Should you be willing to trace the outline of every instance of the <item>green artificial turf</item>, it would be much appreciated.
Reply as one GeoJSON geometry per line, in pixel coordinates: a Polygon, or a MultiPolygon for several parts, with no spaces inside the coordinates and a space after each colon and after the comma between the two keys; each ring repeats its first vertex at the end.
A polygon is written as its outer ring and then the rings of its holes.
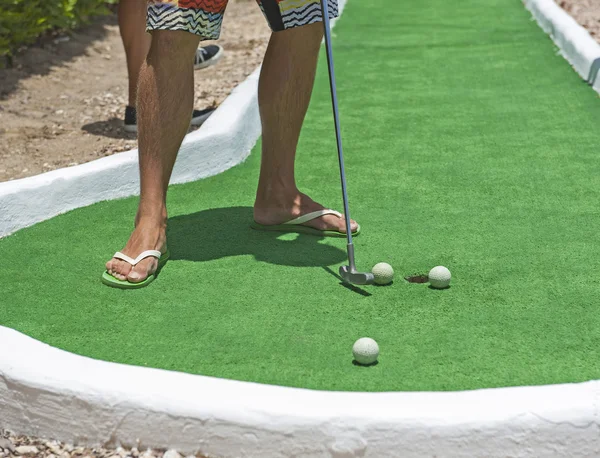
{"type": "MultiPolygon", "coordinates": [[[[394,265],[397,276],[393,286],[355,289],[342,286],[334,274],[345,259],[345,240],[254,232],[249,227],[260,157],[258,144],[248,161],[217,177],[171,188],[169,240],[172,258],[151,287],[137,291],[114,291],[99,282],[105,261],[126,242],[138,199],[101,203],[63,215],[0,240],[2,304],[0,322],[59,348],[100,359],[249,381],[330,390],[452,390],[583,381],[600,378],[600,299],[600,244],[598,238],[600,187],[599,134],[600,100],[557,53],[553,45],[517,0],[409,0],[401,2],[351,0],[335,31],[334,39],[351,208],[364,233],[356,240],[358,266],[366,270],[381,260],[394,265]],[[447,265],[454,275],[451,289],[441,291],[403,281],[403,275],[426,272],[435,265],[447,265]],[[366,368],[352,365],[351,344],[361,336],[375,337],[381,347],[380,364],[366,368]]],[[[325,60],[322,55],[315,91],[299,147],[297,174],[301,188],[321,203],[341,209],[338,171],[325,60]]]]}

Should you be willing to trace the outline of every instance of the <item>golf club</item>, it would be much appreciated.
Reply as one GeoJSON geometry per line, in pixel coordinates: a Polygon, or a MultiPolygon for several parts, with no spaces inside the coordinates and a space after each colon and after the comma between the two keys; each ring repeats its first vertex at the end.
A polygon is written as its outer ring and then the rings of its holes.
{"type": "Polygon", "coordinates": [[[374,281],[374,275],[369,272],[361,272],[357,271],[355,263],[355,256],[350,223],[351,219],[349,209],[346,185],[346,181],[339,118],[336,84],[331,41],[331,35],[327,0],[321,0],[321,5],[323,20],[326,49],[333,110],[340,170],[345,217],[346,217],[347,247],[349,265],[340,267],[339,272],[344,281],[352,284],[361,285],[372,284],[374,281]]]}

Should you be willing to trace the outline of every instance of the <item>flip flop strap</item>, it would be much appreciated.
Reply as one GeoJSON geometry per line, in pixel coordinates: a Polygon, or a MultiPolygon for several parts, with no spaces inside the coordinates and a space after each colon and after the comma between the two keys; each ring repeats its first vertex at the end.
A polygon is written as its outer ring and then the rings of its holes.
{"type": "Polygon", "coordinates": [[[322,216],[332,214],[342,219],[343,215],[337,211],[330,209],[324,209],[322,210],[316,211],[300,216],[283,224],[290,225],[297,225],[302,224],[322,216]]]}
{"type": "Polygon", "coordinates": [[[143,260],[149,257],[155,257],[158,259],[160,259],[162,255],[160,251],[156,250],[147,250],[143,252],[134,259],[120,252],[115,253],[114,258],[122,260],[134,266],[143,260]]]}

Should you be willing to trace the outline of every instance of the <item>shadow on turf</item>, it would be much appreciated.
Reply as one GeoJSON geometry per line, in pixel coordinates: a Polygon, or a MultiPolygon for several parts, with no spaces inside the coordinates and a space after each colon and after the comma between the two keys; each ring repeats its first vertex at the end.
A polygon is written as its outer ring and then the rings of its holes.
{"type": "Polygon", "coordinates": [[[324,270],[335,277],[340,281],[340,285],[352,291],[362,295],[363,296],[368,297],[372,296],[372,294],[354,285],[345,282],[341,276],[328,267],[323,267],[324,270]]]}
{"type": "Polygon", "coordinates": [[[374,363],[368,364],[363,364],[359,363],[355,360],[353,360],[352,363],[355,366],[368,368],[369,367],[374,367],[378,365],[379,363],[379,361],[375,361],[374,363]]]}
{"type": "Polygon", "coordinates": [[[233,256],[252,255],[259,261],[280,265],[304,267],[320,267],[340,263],[346,259],[346,251],[328,244],[318,243],[326,237],[298,234],[295,240],[280,240],[282,233],[252,230],[249,225],[254,217],[252,207],[228,207],[210,209],[186,215],[175,216],[168,221],[168,237],[171,260],[184,260],[202,262],[233,256]]]}

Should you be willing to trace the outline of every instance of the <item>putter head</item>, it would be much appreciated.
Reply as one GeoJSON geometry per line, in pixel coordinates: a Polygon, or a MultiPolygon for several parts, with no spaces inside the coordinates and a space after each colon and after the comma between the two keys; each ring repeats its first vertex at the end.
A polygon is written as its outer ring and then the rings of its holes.
{"type": "Polygon", "coordinates": [[[359,285],[368,285],[374,283],[374,275],[371,273],[363,272],[359,272],[350,268],[349,266],[340,266],[339,273],[345,282],[352,284],[359,285]]]}

